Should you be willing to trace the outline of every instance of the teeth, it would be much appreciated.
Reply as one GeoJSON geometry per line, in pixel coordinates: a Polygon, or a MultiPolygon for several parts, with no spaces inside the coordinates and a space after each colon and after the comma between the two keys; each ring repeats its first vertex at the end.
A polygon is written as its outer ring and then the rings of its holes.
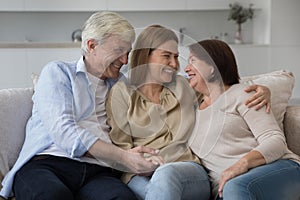
{"type": "Polygon", "coordinates": [[[114,64],[113,65],[114,67],[118,69],[122,68],[121,67],[121,66],[114,64]]]}
{"type": "Polygon", "coordinates": [[[194,74],[188,74],[189,78],[191,78],[195,76],[194,74]]]}
{"type": "Polygon", "coordinates": [[[163,70],[168,73],[173,73],[173,70],[165,69],[163,70]]]}

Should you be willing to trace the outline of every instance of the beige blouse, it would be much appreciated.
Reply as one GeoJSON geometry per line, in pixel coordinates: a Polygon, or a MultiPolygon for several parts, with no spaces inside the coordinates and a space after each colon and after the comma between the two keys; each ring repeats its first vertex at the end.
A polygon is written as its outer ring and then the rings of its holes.
{"type": "MultiPolygon", "coordinates": [[[[177,76],[174,82],[168,84],[164,87],[160,97],[160,104],[153,103],[134,86],[129,86],[120,81],[114,85],[109,94],[106,104],[108,123],[111,127],[110,136],[113,143],[125,149],[129,149],[141,145],[160,150],[160,156],[162,156],[166,163],[180,161],[192,161],[200,163],[199,159],[191,151],[187,143],[194,126],[195,118],[195,96],[194,92],[190,87],[187,81],[182,76],[177,76]]],[[[134,174],[125,173],[122,180],[127,183],[134,174]]]]}

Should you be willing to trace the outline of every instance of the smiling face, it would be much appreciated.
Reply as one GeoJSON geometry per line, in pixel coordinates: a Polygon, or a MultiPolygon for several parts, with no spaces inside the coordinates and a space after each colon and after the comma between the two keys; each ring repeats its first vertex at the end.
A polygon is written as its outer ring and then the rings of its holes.
{"type": "Polygon", "coordinates": [[[123,41],[119,36],[114,36],[114,35],[105,39],[105,40],[101,45],[98,41],[92,40],[88,40],[89,53],[85,57],[85,61],[88,72],[102,79],[111,78],[115,78],[119,77],[119,72],[122,66],[128,63],[128,55],[131,49],[131,43],[123,41]]]}
{"type": "Polygon", "coordinates": [[[189,82],[191,87],[195,89],[197,91],[201,93],[203,93],[207,87],[207,85],[208,81],[212,74],[214,69],[211,65],[207,64],[205,61],[198,59],[192,51],[189,56],[189,63],[185,69],[185,70],[189,77],[189,82]]]}
{"type": "Polygon", "coordinates": [[[179,65],[178,57],[179,55],[178,50],[178,46],[177,42],[173,40],[169,40],[161,45],[150,53],[148,60],[148,67],[147,82],[152,82],[161,84],[171,82],[175,73],[177,73],[177,72],[179,65]]]}

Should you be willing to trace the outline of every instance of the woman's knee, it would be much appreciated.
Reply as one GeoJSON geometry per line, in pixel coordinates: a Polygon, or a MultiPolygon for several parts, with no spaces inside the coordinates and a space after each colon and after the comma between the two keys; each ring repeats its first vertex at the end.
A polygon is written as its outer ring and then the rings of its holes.
{"type": "Polygon", "coordinates": [[[152,178],[156,176],[160,177],[164,176],[165,177],[171,178],[175,176],[177,177],[188,178],[191,176],[197,176],[205,180],[208,180],[208,176],[206,172],[202,166],[196,163],[192,162],[176,162],[172,163],[168,163],[164,165],[159,167],[154,173],[152,177],[152,178]]]}
{"type": "Polygon", "coordinates": [[[179,187],[183,188],[188,185],[192,186],[197,185],[201,185],[201,187],[206,188],[208,192],[210,189],[210,185],[209,178],[204,168],[200,165],[196,163],[192,162],[175,162],[173,163],[169,163],[162,166],[157,169],[152,176],[151,181],[150,179],[150,184],[153,184],[158,185],[162,187],[179,187]]]}
{"type": "Polygon", "coordinates": [[[223,194],[223,199],[225,200],[229,199],[232,200],[236,200],[245,199],[245,200],[249,199],[253,199],[253,194],[255,194],[255,191],[252,191],[256,189],[255,183],[250,184],[247,180],[244,180],[239,177],[238,178],[234,178],[228,181],[224,186],[222,194],[223,194]]]}
{"type": "Polygon", "coordinates": [[[169,182],[167,181],[175,182],[183,179],[186,178],[192,174],[188,172],[190,171],[189,166],[193,164],[187,162],[186,163],[180,162],[175,162],[173,163],[168,163],[159,167],[160,168],[156,169],[152,176],[151,180],[152,182],[157,180],[158,181],[164,181],[169,182]]]}

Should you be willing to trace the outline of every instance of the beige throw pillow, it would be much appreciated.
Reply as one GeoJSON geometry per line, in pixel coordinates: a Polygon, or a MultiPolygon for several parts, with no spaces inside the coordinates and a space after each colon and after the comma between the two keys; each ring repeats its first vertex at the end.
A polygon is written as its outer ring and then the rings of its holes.
{"type": "Polygon", "coordinates": [[[281,71],[276,71],[268,73],[244,77],[241,78],[241,82],[247,83],[250,84],[257,84],[266,86],[270,89],[271,93],[271,109],[278,123],[282,130],[283,130],[283,125],[284,115],[286,112],[287,105],[292,93],[295,81],[295,79],[292,72],[291,72],[284,70],[279,70],[281,71]]]}

